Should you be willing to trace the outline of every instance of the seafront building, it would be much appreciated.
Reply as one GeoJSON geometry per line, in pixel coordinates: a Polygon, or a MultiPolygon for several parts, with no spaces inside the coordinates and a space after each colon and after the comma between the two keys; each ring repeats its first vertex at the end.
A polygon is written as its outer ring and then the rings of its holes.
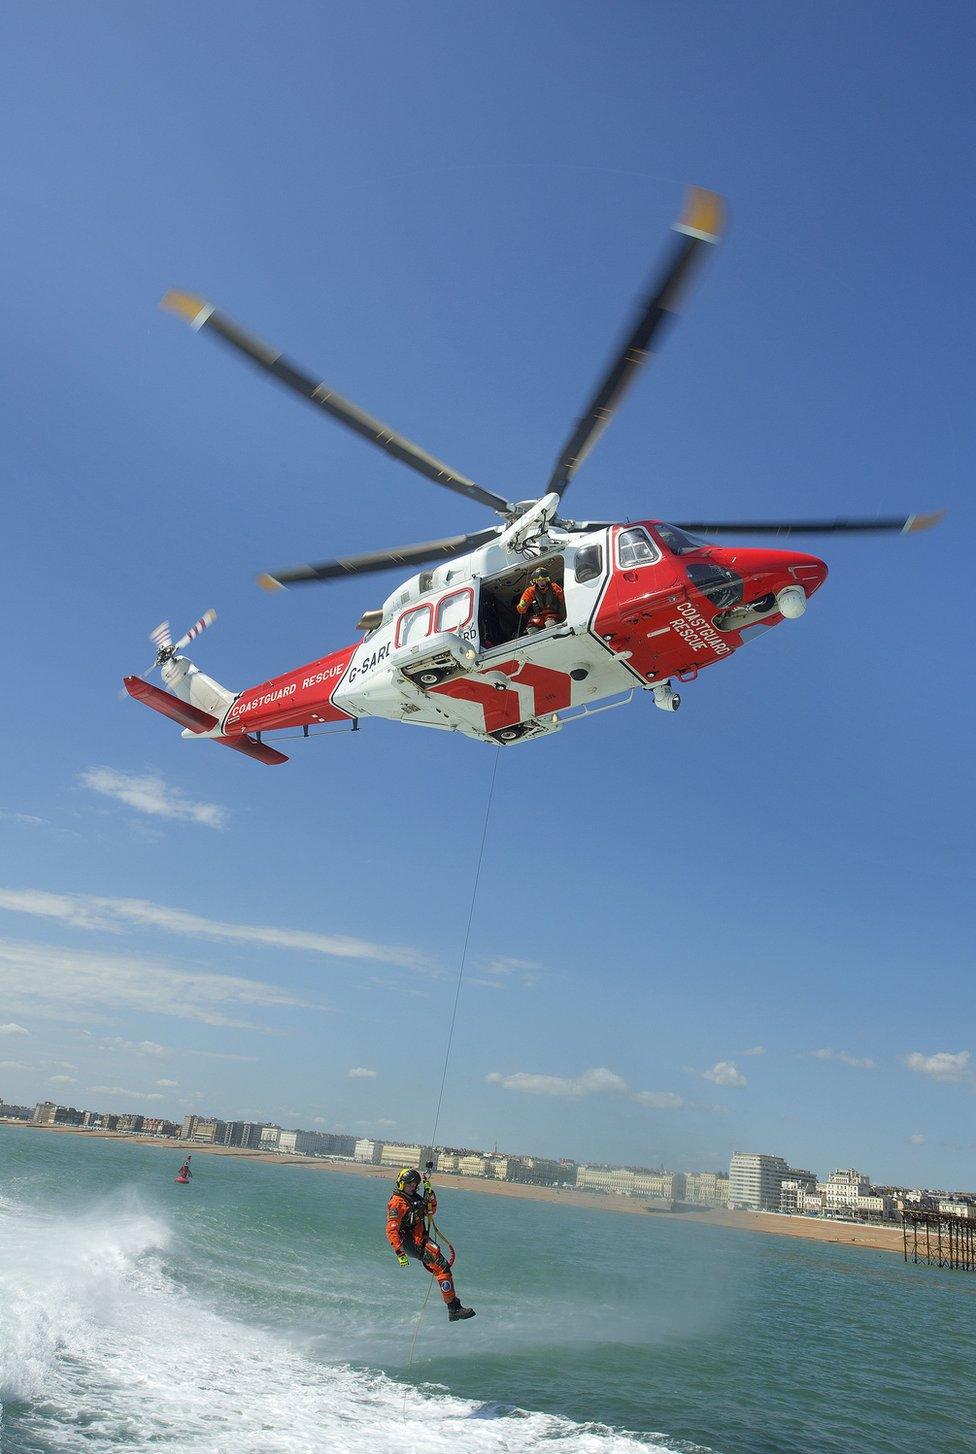
{"type": "Polygon", "coordinates": [[[736,1152],[731,1159],[729,1177],[728,1206],[732,1209],[763,1211],[780,1211],[782,1183],[790,1178],[790,1168],[782,1157],[765,1154],[736,1152]]]}
{"type": "Polygon", "coordinates": [[[184,1117],[180,1131],[180,1139],[198,1144],[207,1144],[216,1145],[223,1144],[226,1127],[224,1122],[215,1118],[197,1116],[192,1114],[184,1117]]]}
{"type": "Polygon", "coordinates": [[[812,1171],[790,1166],[783,1157],[762,1153],[733,1153],[728,1176],[719,1172],[681,1172],[636,1166],[624,1167],[511,1154],[460,1147],[427,1148],[418,1143],[390,1142],[333,1132],[281,1128],[277,1125],[188,1114],[180,1124],[135,1112],[117,1114],[77,1108],[43,1100],[32,1107],[9,1105],[0,1098],[0,1120],[27,1122],[43,1127],[180,1139],[193,1145],[210,1145],[291,1156],[321,1157],[396,1170],[433,1162],[439,1172],[459,1176],[639,1198],[651,1209],[728,1206],[735,1209],[864,1221],[889,1221],[904,1213],[938,1213],[976,1222],[976,1192],[874,1186],[867,1174],[854,1168],[834,1169],[822,1183],[812,1171]]]}

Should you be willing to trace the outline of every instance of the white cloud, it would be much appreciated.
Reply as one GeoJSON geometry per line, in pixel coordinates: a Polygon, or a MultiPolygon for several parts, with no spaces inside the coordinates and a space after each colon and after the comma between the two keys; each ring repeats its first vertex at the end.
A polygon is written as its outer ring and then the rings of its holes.
{"type": "Polygon", "coordinates": [[[348,1070],[347,1074],[348,1078],[361,1079],[374,1078],[378,1075],[376,1070],[363,1067],[353,1067],[348,1070]]]}
{"type": "Polygon", "coordinates": [[[106,1037],[101,1041],[104,1048],[128,1051],[142,1055],[158,1057],[169,1053],[168,1047],[148,1040],[138,1041],[133,1041],[120,1037],[106,1037]]]}
{"type": "Polygon", "coordinates": [[[924,1144],[926,1139],[924,1135],[919,1133],[911,1135],[908,1139],[911,1144],[916,1145],[920,1145],[924,1144]]]}
{"type": "Polygon", "coordinates": [[[33,827],[48,826],[48,820],[38,816],[4,809],[0,809],[0,819],[7,821],[16,822],[24,826],[33,827]]]}
{"type": "Polygon", "coordinates": [[[142,813],[157,817],[188,821],[215,829],[224,829],[228,816],[225,809],[217,804],[193,801],[178,787],[167,784],[163,778],[154,774],[141,775],[105,767],[95,767],[81,773],[79,779],[84,786],[95,792],[118,801],[142,813]]]}
{"type": "Polygon", "coordinates": [[[760,1044],[744,1051],[743,1054],[750,1057],[759,1056],[766,1054],[766,1048],[760,1044]]]}
{"type": "Polygon", "coordinates": [[[678,1109],[684,1105],[683,1098],[678,1094],[671,1092],[638,1091],[634,1093],[634,1099],[641,1104],[653,1109],[678,1109]]]}
{"type": "Polygon", "coordinates": [[[838,1051],[828,1048],[822,1048],[813,1052],[813,1057],[824,1061],[836,1061],[851,1067],[873,1070],[877,1069],[876,1061],[866,1057],[858,1057],[846,1051],[838,1051]]]}
{"type": "Polygon", "coordinates": [[[77,1084],[77,1078],[66,1074],[50,1076],[48,1084],[57,1085],[77,1084]]]}
{"type": "Polygon", "coordinates": [[[37,917],[59,920],[77,928],[115,932],[134,926],[212,942],[238,942],[315,953],[338,958],[371,960],[413,968],[428,968],[425,956],[409,948],[381,945],[349,936],[329,935],[286,928],[232,923],[214,920],[150,901],[86,895],[59,894],[41,890],[0,889],[0,908],[37,917]]]}
{"type": "Polygon", "coordinates": [[[741,1088],[747,1085],[747,1077],[739,1071],[732,1061],[719,1061],[709,1070],[702,1073],[704,1078],[716,1084],[728,1087],[741,1088]]]}
{"type": "Polygon", "coordinates": [[[94,1094],[124,1097],[130,1100],[159,1102],[165,1098],[161,1094],[153,1092],[147,1093],[115,1086],[96,1085],[89,1087],[89,1093],[94,1094]]]}
{"type": "Polygon", "coordinates": [[[163,1078],[164,1079],[157,1079],[156,1084],[161,1087],[168,1088],[177,1087],[179,1083],[175,1080],[163,1078]]]}
{"type": "Polygon", "coordinates": [[[177,971],[160,962],[131,955],[60,949],[46,945],[0,940],[0,1000],[14,1008],[62,1020],[91,1019],[95,1010],[117,1012],[123,1005],[144,1012],[227,1027],[255,1028],[253,1020],[240,1018],[240,1007],[326,1009],[268,982],[218,973],[177,971]]]}
{"type": "Polygon", "coordinates": [[[964,1081],[972,1078],[972,1071],[970,1066],[971,1052],[961,1051],[956,1053],[946,1052],[939,1052],[929,1055],[913,1052],[905,1056],[905,1063],[910,1070],[927,1075],[937,1080],[956,1082],[964,1081]]]}
{"type": "Polygon", "coordinates": [[[29,1033],[27,1029],[13,1022],[9,1022],[5,1024],[0,1024],[0,1036],[17,1036],[26,1035],[29,1033]]]}
{"type": "Polygon", "coordinates": [[[395,1120],[385,1118],[377,1121],[376,1124],[380,1127],[386,1129],[392,1128],[397,1124],[395,1120]]]}
{"type": "Polygon", "coordinates": [[[613,1094],[626,1096],[651,1109],[675,1109],[684,1104],[682,1098],[673,1092],[633,1091],[624,1078],[604,1067],[588,1069],[578,1076],[570,1077],[521,1072],[505,1074],[494,1071],[485,1077],[488,1082],[497,1084],[508,1090],[522,1093],[555,1097],[577,1098],[592,1095],[613,1094]]]}
{"type": "Polygon", "coordinates": [[[542,966],[539,962],[514,956],[500,955],[491,959],[481,967],[480,977],[469,976],[469,982],[496,989],[500,988],[503,984],[517,981],[527,987],[532,987],[537,983],[542,966]]]}
{"type": "Polygon", "coordinates": [[[0,1070],[13,1071],[33,1071],[37,1067],[13,1060],[0,1060],[0,1070]]]}
{"type": "Polygon", "coordinates": [[[628,1088],[625,1080],[606,1068],[593,1068],[585,1071],[579,1076],[571,1078],[521,1072],[507,1075],[497,1072],[490,1073],[485,1079],[500,1084],[506,1089],[531,1094],[562,1097],[575,1097],[605,1093],[626,1093],[628,1088]]]}

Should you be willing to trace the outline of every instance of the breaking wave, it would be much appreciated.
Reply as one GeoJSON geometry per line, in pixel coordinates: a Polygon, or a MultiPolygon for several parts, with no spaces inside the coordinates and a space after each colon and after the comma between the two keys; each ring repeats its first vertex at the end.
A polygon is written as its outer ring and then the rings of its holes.
{"type": "Polygon", "coordinates": [[[532,1451],[556,1447],[565,1454],[624,1454],[668,1449],[659,1439],[495,1404],[478,1404],[430,1387],[400,1383],[381,1373],[319,1361],[310,1339],[248,1325],[207,1305],[183,1286],[175,1233],[132,1194],[105,1205],[92,1204],[71,1219],[0,1197],[0,1443],[6,1452],[86,1450],[120,1445],[172,1454],[188,1450],[251,1454],[317,1451],[370,1454],[419,1446],[428,1454],[532,1451]]]}

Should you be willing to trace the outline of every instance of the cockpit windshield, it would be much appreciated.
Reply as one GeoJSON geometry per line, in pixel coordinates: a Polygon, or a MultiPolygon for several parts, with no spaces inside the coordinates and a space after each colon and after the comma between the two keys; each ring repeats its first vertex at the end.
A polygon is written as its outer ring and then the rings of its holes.
{"type": "Polygon", "coordinates": [[[658,523],[655,527],[656,532],[663,544],[675,555],[682,556],[703,548],[707,548],[710,543],[702,539],[695,537],[672,525],[664,523],[658,523]]]}

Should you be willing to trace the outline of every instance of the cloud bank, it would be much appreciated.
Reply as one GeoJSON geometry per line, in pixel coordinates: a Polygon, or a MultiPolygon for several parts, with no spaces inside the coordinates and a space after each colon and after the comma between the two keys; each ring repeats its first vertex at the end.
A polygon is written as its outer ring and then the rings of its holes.
{"type": "Polygon", "coordinates": [[[57,920],[79,929],[119,933],[128,928],[148,928],[171,934],[212,942],[235,942],[302,951],[336,958],[369,960],[413,968],[429,968],[426,958],[413,949],[379,944],[348,936],[328,935],[289,928],[224,922],[149,901],[78,894],[58,894],[39,889],[0,889],[0,908],[41,918],[57,920]]]}

